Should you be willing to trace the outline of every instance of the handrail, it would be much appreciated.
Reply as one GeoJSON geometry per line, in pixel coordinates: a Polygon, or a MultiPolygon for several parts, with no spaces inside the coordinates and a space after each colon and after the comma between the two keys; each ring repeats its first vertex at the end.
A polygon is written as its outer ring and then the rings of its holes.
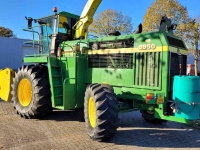
{"type": "MultiPolygon", "coordinates": [[[[40,43],[36,43],[39,42],[46,40],[48,46],[49,44],[48,38],[49,36],[47,26],[46,24],[42,24],[42,25],[31,27],[33,28],[24,28],[23,31],[32,32],[32,38],[33,40],[25,42],[23,43],[26,44],[31,44],[32,41],[33,46],[34,54],[36,54],[35,49],[35,45],[39,45],[38,49],[38,53],[40,54],[39,49],[40,51],[40,45],[41,47],[40,43]],[[45,26],[46,30],[46,36],[43,36],[46,38],[42,38],[45,40],[35,40],[35,34],[37,34],[40,39],[40,33],[34,30],[36,28],[42,28],[40,27],[45,26]]],[[[48,49],[48,53],[50,56],[50,52],[48,49]]],[[[43,51],[42,53],[44,53],[44,48],[43,51]]]]}
{"type": "MultiPolygon", "coordinates": [[[[33,30],[34,27],[31,28],[27,28],[23,29],[23,31],[32,32],[33,40],[32,39],[34,53],[35,55],[35,46],[34,33],[38,34],[39,37],[39,33],[33,30]]],[[[26,43],[25,42],[25,44],[26,44],[26,43]]]]}
{"type": "MultiPolygon", "coordinates": [[[[33,40],[29,41],[24,42],[24,44],[29,44],[33,43],[33,40]]],[[[34,40],[34,42],[38,42],[42,40],[40,40],[34,40]]],[[[38,45],[40,44],[35,44],[38,45]]]]}

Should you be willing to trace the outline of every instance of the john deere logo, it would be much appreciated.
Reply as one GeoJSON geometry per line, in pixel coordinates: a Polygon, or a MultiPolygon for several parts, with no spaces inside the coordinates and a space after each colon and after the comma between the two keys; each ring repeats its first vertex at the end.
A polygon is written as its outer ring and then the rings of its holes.
{"type": "Polygon", "coordinates": [[[146,39],[145,42],[147,43],[151,42],[151,39],[146,39]]]}

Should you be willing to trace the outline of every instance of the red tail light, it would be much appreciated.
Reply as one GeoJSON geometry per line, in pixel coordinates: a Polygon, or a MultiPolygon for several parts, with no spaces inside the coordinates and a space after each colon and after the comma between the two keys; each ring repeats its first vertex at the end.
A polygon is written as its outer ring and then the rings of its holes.
{"type": "Polygon", "coordinates": [[[154,94],[152,93],[147,93],[146,96],[146,100],[148,101],[154,98],[154,94]]]}

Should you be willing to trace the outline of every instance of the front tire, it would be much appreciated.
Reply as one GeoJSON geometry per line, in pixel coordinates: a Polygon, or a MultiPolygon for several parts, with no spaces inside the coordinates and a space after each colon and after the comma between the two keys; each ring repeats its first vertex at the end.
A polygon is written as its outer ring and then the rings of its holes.
{"type": "Polygon", "coordinates": [[[108,85],[102,84],[92,84],[87,87],[85,94],[84,103],[84,113],[86,128],[89,136],[94,140],[102,141],[108,139],[112,137],[116,131],[117,127],[118,115],[118,110],[116,96],[112,87],[108,85]]]}
{"type": "Polygon", "coordinates": [[[12,100],[17,113],[18,114],[22,117],[29,118],[36,118],[46,114],[50,111],[52,106],[51,103],[51,96],[49,80],[48,75],[48,69],[46,66],[37,64],[39,65],[24,66],[20,69],[18,69],[18,71],[15,75],[15,77],[13,81],[12,89],[12,93],[13,97],[12,100]]]}

